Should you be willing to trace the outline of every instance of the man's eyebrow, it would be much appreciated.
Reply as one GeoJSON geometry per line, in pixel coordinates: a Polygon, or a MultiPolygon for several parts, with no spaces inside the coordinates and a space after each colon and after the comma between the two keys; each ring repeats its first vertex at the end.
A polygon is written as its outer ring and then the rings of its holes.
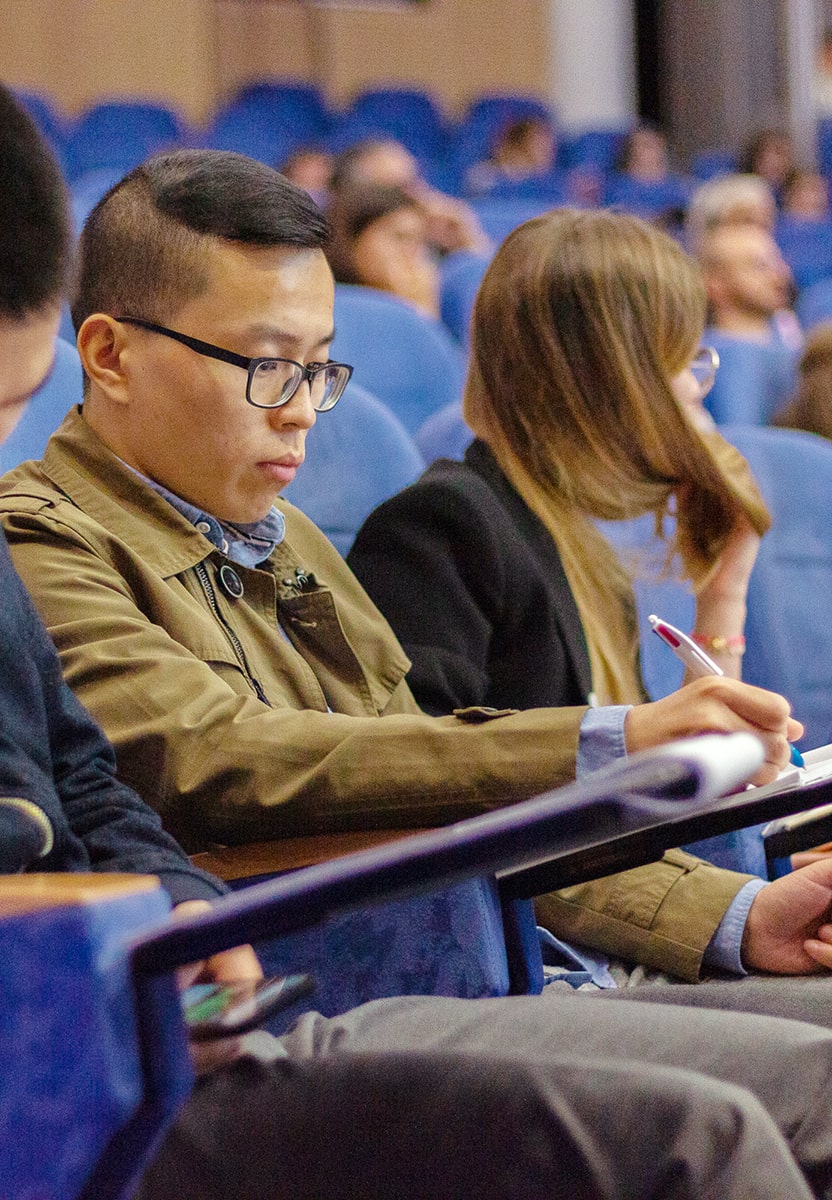
{"type": "MultiPolygon", "coordinates": [[[[291,334],[277,327],[263,324],[250,326],[246,334],[256,340],[270,341],[295,344],[303,340],[301,336],[291,334]]],[[[319,339],[316,345],[329,345],[334,340],[335,332],[334,327],[330,332],[319,339]]]]}

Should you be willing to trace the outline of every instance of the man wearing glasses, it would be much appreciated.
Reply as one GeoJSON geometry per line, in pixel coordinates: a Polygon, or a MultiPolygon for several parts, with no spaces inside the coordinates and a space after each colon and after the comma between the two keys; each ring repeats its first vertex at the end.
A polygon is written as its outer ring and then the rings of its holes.
{"type": "MultiPolygon", "coordinates": [[[[116,745],[120,775],[161,813],[167,827],[189,851],[303,834],[438,824],[532,795],[571,778],[597,759],[597,733],[587,706],[505,713],[481,710],[434,718],[421,713],[404,680],[409,663],[386,623],[333,548],[300,512],[276,498],[303,463],[306,435],[344,393],[351,367],[330,361],[334,282],[323,252],[327,226],[310,197],[261,163],[222,152],[185,151],[151,158],[107,194],[92,213],[82,235],[80,280],[73,310],[87,380],[83,411],[71,410],[40,463],[25,465],[5,478],[0,508],[16,564],[55,639],[67,679],[116,745]]],[[[745,877],[678,855],[611,881],[602,911],[582,905],[580,888],[569,893],[573,926],[557,931],[615,954],[624,928],[629,957],[694,981],[715,934],[718,965],[751,967],[796,973],[832,966],[832,944],[807,953],[803,891],[792,906],[777,900],[800,881],[785,879],[750,895],[745,877]],[[655,917],[639,920],[646,903],[655,917]]],[[[626,750],[648,747],[693,731],[749,729],[763,737],[768,759],[762,778],[772,778],[800,731],[781,696],[714,677],[626,715],[626,750]]]]}

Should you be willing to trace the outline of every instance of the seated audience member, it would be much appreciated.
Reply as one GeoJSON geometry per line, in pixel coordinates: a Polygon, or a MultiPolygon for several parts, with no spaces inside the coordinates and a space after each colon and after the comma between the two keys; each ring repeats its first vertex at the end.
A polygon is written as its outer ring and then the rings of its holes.
{"type": "Polygon", "coordinates": [[[788,133],[778,128],[770,127],[759,130],[752,135],[746,144],[741,156],[739,168],[742,173],[754,174],[764,179],[770,186],[778,202],[782,199],[783,188],[789,176],[796,168],[793,143],[788,133]]]}
{"type": "MultiPolygon", "coordinates": [[[[404,679],[409,660],[354,577],[311,522],[277,496],[301,466],[308,429],[338,398],[349,369],[326,361],[333,316],[333,282],[323,251],[326,223],[306,194],[260,163],[223,152],[184,151],[150,158],[107,194],[92,213],[82,235],[80,283],[73,307],[88,384],[83,410],[70,413],[39,464],[24,465],[4,478],[0,505],[13,556],[58,644],[67,678],[116,742],[120,773],[151,801],[189,850],[301,833],[441,823],[529,796],[621,754],[696,730],[751,729],[762,738],[768,761],[758,779],[772,778],[801,729],[782,698],[729,678],[699,679],[672,697],[612,713],[587,708],[591,680],[577,675],[568,706],[517,712],[478,707],[440,718],[422,714],[404,679]]],[[[726,961],[750,967],[798,973],[816,968],[810,951],[786,954],[766,932],[782,888],[800,888],[791,878],[749,894],[746,877],[673,853],[660,863],[570,892],[558,913],[557,932],[695,980],[714,934],[731,945],[726,961]],[[640,898],[648,894],[655,919],[647,929],[640,919],[640,898]]],[[[728,516],[746,507],[718,490],[728,516]]],[[[807,920],[801,904],[774,922],[807,920]]]]}
{"type": "Polygon", "coordinates": [[[421,479],[371,514],[355,540],[348,562],[395,630],[413,664],[408,679],[420,706],[437,715],[480,703],[502,709],[576,703],[590,689],[601,705],[637,704],[644,700],[632,583],[597,524],[653,513],[660,524],[675,510],[676,538],[668,548],[697,597],[694,635],[727,673],[739,679],[748,581],[769,516],[743,459],[703,421],[702,398],[715,377],[713,356],[701,348],[706,302],[697,264],[672,239],[630,215],[562,209],[529,222],[511,234],[498,251],[481,284],[471,320],[472,358],[462,411],[477,438],[461,463],[440,459],[421,479]]]}
{"type": "Polygon", "coordinates": [[[615,164],[615,171],[645,183],[657,183],[665,180],[671,175],[666,137],[659,129],[648,123],[641,123],[629,132],[625,138],[615,164]]]}
{"type": "Polygon", "coordinates": [[[730,174],[720,176],[700,184],[693,192],[687,209],[685,221],[685,239],[688,250],[697,258],[706,236],[721,226],[750,225],[773,234],[777,216],[776,200],[769,184],[758,176],[746,174],[730,174]]]}
{"type": "Polygon", "coordinates": [[[557,150],[557,141],[554,126],[541,116],[528,116],[511,120],[497,131],[487,160],[473,165],[466,176],[466,188],[472,194],[486,194],[499,185],[513,184],[547,176],[554,170],[557,150]]]}
{"type": "MultiPolygon", "coordinates": [[[[585,1015],[534,999],[478,1002],[417,998],[377,1002],[330,1021],[309,1013],[281,1040],[262,1034],[195,1052],[202,1075],[140,1185],[140,1200],[302,1200],[328,1195],[335,1200],[440,1200],[483,1196],[483,1176],[493,1200],[535,1195],[665,1195],[667,1180],[685,1177],[684,1197],[712,1195],[739,1200],[749,1192],[766,1198],[815,1196],[832,1171],[832,1122],[815,1118],[803,1097],[807,1071],[825,1091],[832,1079],[832,1034],[821,1028],[733,1014],[678,1014],[658,1008],[651,1019],[652,1038],[640,1056],[634,1044],[645,1014],[625,1007],[585,1015]],[[648,1152],[632,1162],[631,1111],[638,1111],[657,1133],[641,1142],[648,1152]],[[725,1037],[734,1048],[717,1067],[712,1046],[725,1037]],[[794,1123],[803,1118],[816,1126],[808,1135],[794,1123]]],[[[193,867],[150,809],[116,777],[113,750],[66,686],[53,646],[28,599],[0,536],[0,563],[4,600],[0,629],[4,723],[0,796],[21,806],[55,835],[51,850],[35,864],[42,871],[124,871],[156,874],[174,902],[187,912],[220,894],[223,885],[193,867]]],[[[60,173],[28,117],[0,87],[0,439],[8,435],[30,395],[48,372],[71,262],[71,237],[60,173]]],[[[249,949],[241,946],[188,969],[190,978],[256,978],[260,969],[249,949]]],[[[3,860],[11,862],[19,848],[4,837],[3,860]]]]}
{"type": "Polygon", "coordinates": [[[795,396],[772,420],[773,425],[814,433],[832,440],[832,323],[826,322],[817,326],[808,334],[798,366],[797,390],[795,396]]]}
{"type": "Polygon", "coordinates": [[[665,135],[650,123],[640,123],[626,136],[605,190],[605,204],[634,211],[647,218],[665,225],[670,229],[680,226],[690,196],[691,184],[685,177],[671,170],[665,135]]]}
{"type": "Polygon", "coordinates": [[[791,309],[792,275],[772,235],[755,225],[722,224],[705,236],[699,247],[699,260],[703,271],[708,299],[709,327],[733,338],[767,344],[779,343],[795,353],[803,341],[796,317],[791,309]]]}
{"type": "Polygon", "coordinates": [[[782,211],[784,215],[808,221],[826,221],[830,216],[828,181],[818,172],[806,170],[795,170],[786,178],[783,188],[782,211]]]}
{"type": "Polygon", "coordinates": [[[473,209],[465,202],[446,195],[429,185],[422,176],[416,159],[402,144],[393,139],[367,139],[355,144],[336,158],[331,179],[331,191],[335,197],[344,188],[370,184],[399,187],[419,201],[428,222],[428,232],[431,243],[438,253],[445,254],[460,250],[469,250],[476,253],[488,252],[491,246],[473,209]]]}
{"type": "Polygon", "coordinates": [[[328,203],[330,182],[334,164],[334,156],[330,152],[310,146],[296,149],[277,169],[295,184],[306,191],[322,209],[328,203]]]}
{"type": "Polygon", "coordinates": [[[333,233],[326,251],[336,282],[363,285],[391,293],[415,305],[433,318],[439,317],[440,274],[436,259],[427,239],[427,222],[420,203],[398,187],[359,185],[338,193],[326,213],[333,233]]]}

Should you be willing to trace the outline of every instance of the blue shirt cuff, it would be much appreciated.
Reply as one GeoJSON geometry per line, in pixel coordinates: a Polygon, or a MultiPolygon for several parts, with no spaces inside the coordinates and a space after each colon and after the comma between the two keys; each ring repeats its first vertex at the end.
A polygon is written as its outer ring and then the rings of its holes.
{"type": "Polygon", "coordinates": [[[580,779],[588,773],[608,765],[618,759],[627,756],[624,734],[624,725],[626,716],[632,706],[607,706],[589,708],[580,725],[578,750],[576,764],[576,778],[580,779]]]}
{"type": "Polygon", "coordinates": [[[706,965],[739,975],[747,974],[741,960],[741,942],[749,910],[757,894],[767,883],[761,879],[752,879],[737,893],[716,930],[705,952],[703,961],[706,965]]]}

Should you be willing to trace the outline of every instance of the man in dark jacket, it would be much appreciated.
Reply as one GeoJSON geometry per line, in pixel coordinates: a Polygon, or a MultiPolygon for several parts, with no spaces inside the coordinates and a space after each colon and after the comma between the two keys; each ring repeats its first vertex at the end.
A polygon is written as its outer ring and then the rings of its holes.
{"type": "MultiPolygon", "coordinates": [[[[267,1035],[231,1049],[223,1066],[201,1080],[141,1185],[142,1200],[295,1197],[423,1198],[549,1196],[768,1198],[825,1196],[832,1187],[832,1118],[827,1100],[832,1082],[832,1034],[811,1024],[638,1005],[595,1006],[567,996],[557,1006],[538,999],[461,1001],[424,997],[376,1002],[329,1021],[309,1012],[280,1040],[267,1035]]],[[[158,875],[174,903],[209,901],[223,886],[194,868],[142,799],[117,780],[112,748],[64,683],[56,654],[12,566],[0,534],[0,696],[0,860],[7,871],[34,863],[42,870],[147,872],[158,875]]],[[[7,436],[30,395],[49,371],[62,293],[70,270],[69,237],[59,173],[28,119],[0,87],[0,438],[7,436]]],[[[204,975],[257,974],[254,956],[244,946],[202,964],[204,975]]]]}

